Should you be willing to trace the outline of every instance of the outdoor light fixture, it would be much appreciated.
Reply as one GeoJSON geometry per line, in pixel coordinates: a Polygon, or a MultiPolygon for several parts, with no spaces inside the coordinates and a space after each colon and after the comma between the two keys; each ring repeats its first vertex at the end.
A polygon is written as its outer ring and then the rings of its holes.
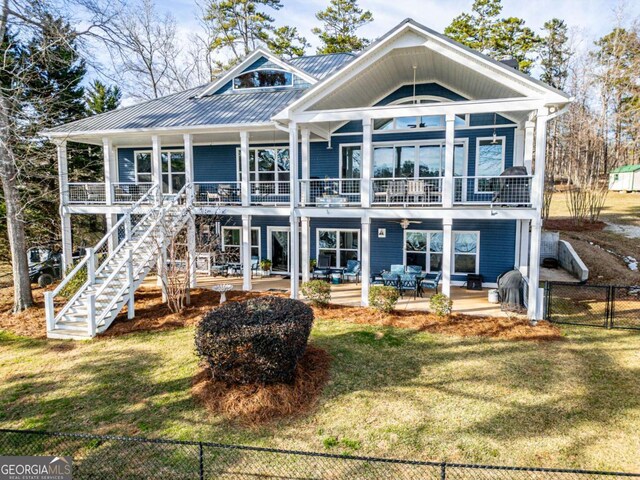
{"type": "Polygon", "coordinates": [[[326,149],[328,150],[332,150],[333,149],[331,141],[331,131],[332,125],[330,120],[329,125],[329,131],[328,140],[328,144],[326,149]]]}
{"type": "Polygon", "coordinates": [[[494,127],[493,131],[492,142],[490,142],[494,145],[498,143],[497,132],[496,133],[497,123],[497,115],[494,111],[494,127]]]}

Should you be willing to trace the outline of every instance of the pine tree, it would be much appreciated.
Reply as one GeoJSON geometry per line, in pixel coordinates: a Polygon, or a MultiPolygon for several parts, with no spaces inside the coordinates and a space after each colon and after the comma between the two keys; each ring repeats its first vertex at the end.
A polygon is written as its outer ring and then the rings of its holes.
{"type": "Polygon", "coordinates": [[[117,85],[107,86],[99,80],[94,80],[86,93],[86,100],[87,108],[90,114],[99,114],[116,109],[120,104],[122,94],[120,89],[117,85]]]}
{"type": "Polygon", "coordinates": [[[533,56],[540,41],[539,36],[531,29],[525,26],[525,20],[516,17],[500,18],[502,7],[501,0],[474,0],[471,13],[463,13],[454,19],[444,32],[447,36],[467,46],[499,60],[513,58],[517,60],[521,71],[529,73],[533,63],[533,56]]]}
{"type": "Polygon", "coordinates": [[[267,41],[267,45],[270,51],[277,55],[287,58],[299,57],[305,55],[305,49],[310,46],[305,37],[299,35],[296,27],[283,26],[276,28],[273,32],[273,36],[267,41]]]}
{"type": "Polygon", "coordinates": [[[550,85],[559,89],[563,89],[569,74],[569,62],[571,54],[571,50],[568,44],[567,25],[563,20],[555,18],[546,22],[543,27],[545,34],[541,41],[539,50],[541,67],[542,67],[541,80],[550,85]]]}
{"type": "Polygon", "coordinates": [[[373,15],[369,10],[365,11],[357,5],[357,0],[330,0],[329,6],[324,10],[316,13],[316,18],[324,24],[322,28],[315,27],[312,32],[320,38],[322,44],[317,50],[317,54],[323,54],[349,52],[356,52],[362,50],[371,42],[367,39],[359,37],[356,33],[359,28],[373,21],[373,15]]]}

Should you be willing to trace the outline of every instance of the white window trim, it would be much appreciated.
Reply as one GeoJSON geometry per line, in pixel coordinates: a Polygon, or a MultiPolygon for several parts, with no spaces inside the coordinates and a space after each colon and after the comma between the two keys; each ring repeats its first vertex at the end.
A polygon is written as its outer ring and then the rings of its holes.
{"type": "Polygon", "coordinates": [[[294,73],[290,71],[286,70],[282,68],[259,68],[254,69],[241,72],[231,78],[232,91],[260,90],[270,89],[275,88],[293,88],[294,80],[294,73]],[[238,77],[250,73],[257,72],[259,71],[273,71],[287,73],[291,75],[291,84],[289,85],[265,86],[253,87],[237,88],[235,85],[235,79],[238,77]]]}
{"type": "MultiPolygon", "coordinates": [[[[318,260],[321,248],[320,247],[320,231],[327,231],[336,232],[336,265],[334,265],[330,268],[339,268],[341,258],[340,257],[340,250],[354,251],[354,249],[342,249],[339,244],[340,240],[340,233],[345,232],[358,233],[358,237],[357,260],[360,261],[361,237],[360,229],[327,228],[316,228],[316,261],[318,260]]],[[[321,250],[330,250],[332,249],[325,248],[321,250]]]]}
{"type": "Polygon", "coordinates": [[[426,252],[411,251],[415,253],[425,254],[427,266],[426,273],[436,273],[439,271],[434,271],[431,269],[430,256],[431,253],[439,253],[444,256],[444,252],[431,252],[430,249],[431,234],[436,233],[444,234],[442,230],[426,230],[408,229],[404,230],[403,241],[403,262],[406,269],[407,263],[407,251],[406,247],[407,233],[418,233],[426,235],[427,241],[426,248],[426,252]]]}
{"type": "MultiPolygon", "coordinates": [[[[477,137],[476,140],[475,165],[475,169],[474,194],[492,194],[492,191],[484,191],[482,192],[478,191],[479,180],[477,175],[480,156],[480,142],[487,140],[493,140],[493,136],[488,137],[477,137]]],[[[500,173],[505,170],[506,156],[506,136],[496,136],[497,140],[502,142],[502,150],[501,169],[500,173]]],[[[494,177],[485,177],[488,178],[496,178],[494,177]]]]}
{"type": "MultiPolygon", "coordinates": [[[[360,147],[361,154],[362,156],[363,144],[361,143],[339,143],[340,150],[339,148],[339,167],[338,178],[343,179],[350,180],[342,177],[343,167],[343,147],[360,147]]],[[[361,171],[360,180],[362,177],[362,157],[361,159],[361,163],[360,167],[361,171]]]]}
{"type": "Polygon", "coordinates": [[[272,233],[275,231],[288,232],[288,262],[287,271],[281,271],[271,270],[275,273],[286,274],[290,273],[291,261],[291,228],[284,226],[267,226],[267,258],[273,262],[272,241],[272,233]]]}
{"type": "Polygon", "coordinates": [[[151,172],[147,173],[141,173],[144,175],[151,175],[151,184],[154,180],[153,175],[154,171],[153,158],[152,150],[139,149],[141,150],[134,150],[133,154],[134,158],[134,172],[133,170],[134,178],[134,183],[147,183],[145,182],[139,182],[138,179],[139,172],[138,171],[138,162],[137,158],[138,154],[149,154],[151,157],[151,172]]]}
{"type": "Polygon", "coordinates": [[[169,193],[179,193],[177,192],[173,192],[172,179],[173,174],[180,175],[180,174],[185,175],[185,183],[186,181],[186,171],[178,171],[174,172],[171,159],[171,154],[176,152],[182,153],[185,161],[185,170],[186,168],[186,158],[185,154],[184,149],[172,149],[162,150],[161,148],[161,157],[163,153],[169,154],[168,168],[168,172],[160,172],[161,177],[168,174],[169,178],[168,187],[170,191],[169,193]]]}
{"type": "MultiPolygon", "coordinates": [[[[476,255],[475,270],[475,274],[479,274],[480,264],[480,248],[481,242],[480,235],[480,231],[462,230],[452,231],[451,254],[451,265],[452,275],[468,275],[468,272],[456,272],[455,269],[455,236],[458,234],[473,234],[477,235],[477,243],[475,257],[476,255]]],[[[462,255],[472,255],[470,254],[459,254],[462,255]]]]}
{"type": "MultiPolygon", "coordinates": [[[[242,250],[242,246],[243,238],[242,240],[243,232],[243,228],[240,226],[222,226],[221,231],[221,242],[222,252],[226,251],[227,246],[225,240],[225,236],[224,234],[226,229],[231,230],[239,230],[240,232],[239,236],[240,240],[240,245],[228,245],[234,248],[238,247],[242,250]]],[[[258,245],[250,245],[250,247],[258,247],[259,256],[258,254],[259,259],[263,259],[261,254],[262,250],[261,245],[261,227],[251,227],[252,232],[254,230],[258,231],[258,245]]]]}

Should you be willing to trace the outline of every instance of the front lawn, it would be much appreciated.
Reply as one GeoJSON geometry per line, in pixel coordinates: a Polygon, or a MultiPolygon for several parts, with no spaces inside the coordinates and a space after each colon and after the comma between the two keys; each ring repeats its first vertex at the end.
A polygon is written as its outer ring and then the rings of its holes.
{"type": "Polygon", "coordinates": [[[331,379],[311,416],[250,429],[211,415],[191,398],[191,381],[198,368],[191,327],[80,342],[28,339],[0,331],[0,426],[206,440],[340,453],[469,462],[640,471],[640,333],[583,328],[564,329],[566,340],[542,342],[451,336],[408,329],[372,326],[339,321],[318,320],[311,341],[332,354],[331,379]]]}

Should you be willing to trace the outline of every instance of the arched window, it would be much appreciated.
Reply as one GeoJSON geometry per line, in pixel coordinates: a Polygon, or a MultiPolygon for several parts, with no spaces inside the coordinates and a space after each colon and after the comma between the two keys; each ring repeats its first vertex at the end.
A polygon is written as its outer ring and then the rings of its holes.
{"type": "Polygon", "coordinates": [[[293,82],[293,78],[291,73],[283,70],[267,69],[262,70],[256,70],[243,73],[235,77],[233,81],[233,88],[236,89],[262,88],[281,87],[292,86],[293,82]]]}

